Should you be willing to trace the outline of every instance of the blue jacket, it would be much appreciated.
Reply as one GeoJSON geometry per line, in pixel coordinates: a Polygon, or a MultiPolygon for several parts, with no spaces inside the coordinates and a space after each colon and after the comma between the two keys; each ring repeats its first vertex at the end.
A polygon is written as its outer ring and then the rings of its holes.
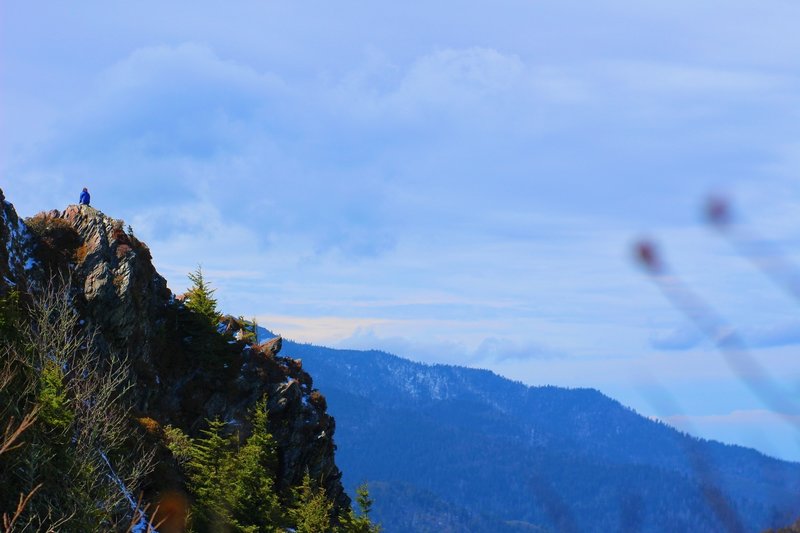
{"type": "Polygon", "coordinates": [[[79,203],[85,205],[89,205],[90,203],[90,194],[86,191],[82,191],[80,195],[80,198],[79,203]]]}

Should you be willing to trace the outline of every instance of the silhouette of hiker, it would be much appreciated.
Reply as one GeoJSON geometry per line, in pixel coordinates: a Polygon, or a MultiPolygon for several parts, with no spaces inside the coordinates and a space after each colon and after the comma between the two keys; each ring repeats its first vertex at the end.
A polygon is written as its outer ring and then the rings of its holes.
{"type": "Polygon", "coordinates": [[[80,195],[79,203],[82,205],[87,205],[87,207],[90,203],[90,195],[87,188],[85,187],[84,186],[83,190],[80,195]]]}

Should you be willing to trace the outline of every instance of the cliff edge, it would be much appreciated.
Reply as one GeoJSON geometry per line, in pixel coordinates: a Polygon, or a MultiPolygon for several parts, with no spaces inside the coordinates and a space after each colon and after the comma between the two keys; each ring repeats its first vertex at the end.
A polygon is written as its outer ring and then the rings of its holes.
{"type": "MultiPolygon", "coordinates": [[[[214,417],[226,422],[227,430],[243,439],[251,430],[248,413],[264,394],[268,398],[269,428],[277,443],[278,464],[276,486],[282,494],[301,483],[306,472],[323,486],[336,514],[350,508],[350,501],[341,484],[341,473],[334,461],[334,420],[326,411],[326,403],[299,360],[280,356],[281,340],[280,336],[261,343],[242,341],[242,324],[232,317],[223,319],[214,338],[201,341],[193,328],[193,313],[168,289],[166,280],[155,270],[149,248],[122,222],[86,205],[70,205],[64,210],[41,213],[23,222],[0,191],[0,297],[14,290],[24,295],[42,290],[54,282],[67,284],[71,301],[81,318],[82,327],[97,332],[101,350],[125,357],[130,361],[134,414],[157,443],[162,428],[169,424],[195,436],[214,417]]],[[[144,490],[151,495],[176,488],[181,476],[168,459],[161,462],[144,490]]],[[[162,448],[159,453],[167,459],[169,454],[162,448]]]]}

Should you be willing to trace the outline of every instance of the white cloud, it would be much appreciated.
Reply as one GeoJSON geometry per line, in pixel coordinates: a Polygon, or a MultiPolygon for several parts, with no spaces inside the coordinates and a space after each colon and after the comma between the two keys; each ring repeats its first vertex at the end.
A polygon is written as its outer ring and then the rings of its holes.
{"type": "MultiPolygon", "coordinates": [[[[800,324],[796,321],[769,323],[756,326],[746,326],[736,328],[736,332],[744,341],[747,346],[755,349],[782,346],[800,345],[800,324]]],[[[713,349],[713,342],[705,338],[701,332],[695,327],[688,324],[674,329],[656,332],[651,335],[650,342],[651,346],[658,350],[687,350],[695,348],[701,345],[708,349],[713,349]]]]}
{"type": "Polygon", "coordinates": [[[688,325],[686,326],[652,334],[650,341],[652,347],[659,350],[684,350],[696,347],[703,339],[702,333],[695,327],[688,325]]]}
{"type": "Polygon", "coordinates": [[[338,347],[354,349],[378,349],[407,358],[420,361],[472,366],[490,366],[499,362],[515,361],[560,359],[566,356],[562,352],[531,341],[517,341],[507,338],[485,337],[476,346],[457,339],[447,339],[442,336],[408,335],[414,326],[413,321],[406,324],[399,324],[406,326],[406,334],[384,336],[377,332],[384,330],[399,330],[398,326],[388,328],[386,323],[374,323],[356,328],[351,335],[334,343],[338,347]]]}

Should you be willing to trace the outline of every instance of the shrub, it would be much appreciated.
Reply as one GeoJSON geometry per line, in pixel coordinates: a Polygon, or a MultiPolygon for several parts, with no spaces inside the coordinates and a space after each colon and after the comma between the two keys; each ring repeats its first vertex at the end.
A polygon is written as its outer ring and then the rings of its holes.
{"type": "Polygon", "coordinates": [[[59,217],[57,211],[53,212],[44,212],[26,219],[25,222],[30,231],[37,237],[37,244],[35,252],[36,257],[45,267],[50,275],[58,271],[63,271],[68,263],[73,260],[74,255],[81,243],[81,239],[74,227],[65,219],[59,217]]]}
{"type": "Polygon", "coordinates": [[[310,403],[315,407],[320,410],[327,410],[327,402],[325,397],[317,390],[312,390],[310,397],[310,403]]]}
{"type": "Polygon", "coordinates": [[[33,299],[20,320],[18,339],[0,344],[0,419],[29,421],[24,436],[17,438],[13,450],[0,456],[0,510],[15,509],[21,495],[28,495],[23,514],[18,516],[17,526],[25,530],[108,531],[127,521],[130,510],[126,494],[119,488],[122,483],[133,493],[152,466],[152,453],[142,452],[139,441],[131,430],[130,407],[126,394],[130,386],[128,364],[113,354],[100,352],[91,333],[85,333],[78,323],[79,319],[71,305],[66,289],[51,288],[33,299]]]}

